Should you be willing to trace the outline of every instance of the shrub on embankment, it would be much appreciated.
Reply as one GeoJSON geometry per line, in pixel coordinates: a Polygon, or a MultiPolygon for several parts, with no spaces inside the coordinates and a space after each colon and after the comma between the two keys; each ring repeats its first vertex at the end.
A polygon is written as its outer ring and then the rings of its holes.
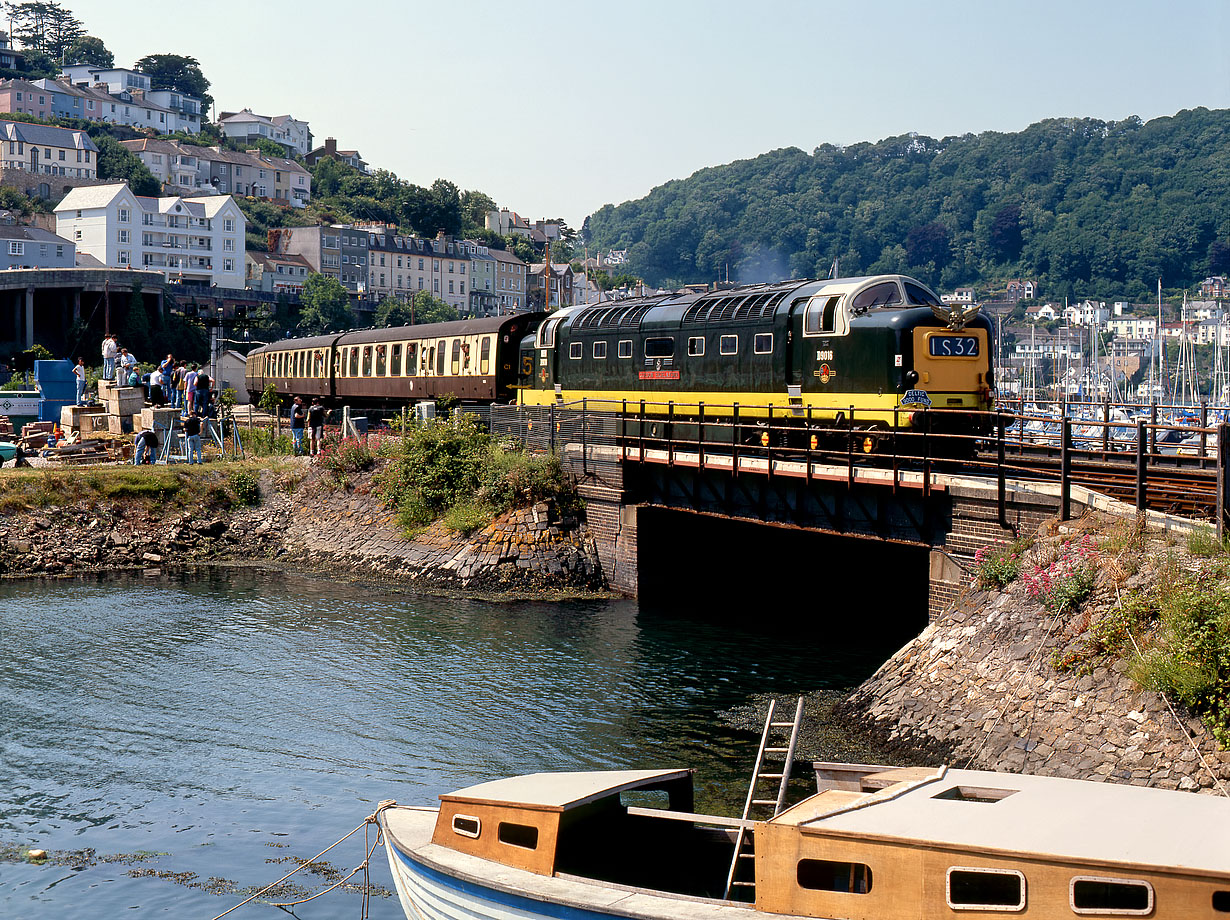
{"type": "Polygon", "coordinates": [[[501,513],[551,498],[564,515],[580,508],[574,485],[562,470],[557,456],[532,454],[493,439],[470,416],[462,415],[407,429],[404,436],[385,440],[378,451],[390,459],[378,477],[378,491],[384,503],[397,509],[400,526],[409,537],[439,519],[454,530],[465,534],[484,526],[501,513]]]}
{"type": "Polygon", "coordinates": [[[1183,545],[1172,537],[1146,531],[1142,521],[1110,524],[1099,539],[1088,533],[1078,538],[1040,539],[1032,547],[1000,545],[979,553],[976,580],[980,586],[1009,588],[1015,581],[1046,611],[1048,635],[1056,637],[1048,663],[1057,673],[1091,673],[1102,665],[1124,660],[1129,677],[1140,687],[1158,692],[1200,717],[1223,748],[1230,748],[1230,551],[1204,531],[1194,532],[1183,545]]]}
{"type": "Polygon", "coordinates": [[[37,469],[5,471],[0,478],[0,515],[14,515],[41,510],[53,513],[55,509],[76,505],[137,504],[160,508],[194,508],[212,510],[259,503],[258,464],[228,464],[207,466],[103,466],[58,470],[37,469]]]}

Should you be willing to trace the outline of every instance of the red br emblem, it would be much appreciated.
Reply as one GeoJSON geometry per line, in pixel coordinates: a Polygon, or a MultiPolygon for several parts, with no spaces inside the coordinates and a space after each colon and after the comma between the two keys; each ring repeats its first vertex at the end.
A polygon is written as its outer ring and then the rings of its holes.
{"type": "Polygon", "coordinates": [[[820,368],[820,378],[822,383],[827,383],[834,375],[827,364],[822,364],[820,368]]]}

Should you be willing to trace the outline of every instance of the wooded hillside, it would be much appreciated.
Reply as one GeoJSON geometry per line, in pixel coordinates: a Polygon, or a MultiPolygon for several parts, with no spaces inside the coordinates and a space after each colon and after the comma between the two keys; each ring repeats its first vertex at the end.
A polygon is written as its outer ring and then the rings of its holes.
{"type": "Polygon", "coordinates": [[[1089,119],[1049,119],[1012,135],[992,132],[937,140],[913,134],[841,148],[825,144],[809,154],[793,147],[702,171],[653,189],[644,199],[602,208],[585,221],[589,247],[629,249],[630,269],[656,284],[711,281],[725,276],[747,282],[796,277],[827,277],[836,257],[842,275],[896,271],[911,273],[944,289],[973,284],[983,296],[1006,278],[1027,277],[1040,280],[1042,296],[1149,300],[1160,277],[1166,287],[1191,285],[1210,273],[1230,272],[1230,111],[1199,108],[1143,123],[1137,117],[1113,123],[1089,119]]]}

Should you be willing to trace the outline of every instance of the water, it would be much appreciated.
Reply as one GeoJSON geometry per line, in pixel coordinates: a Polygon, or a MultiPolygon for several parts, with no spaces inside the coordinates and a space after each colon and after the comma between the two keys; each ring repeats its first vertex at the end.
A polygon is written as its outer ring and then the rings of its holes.
{"type": "MultiPolygon", "coordinates": [[[[436,598],[290,576],[229,572],[210,577],[0,584],[0,918],[212,917],[239,901],[235,889],[268,884],[294,867],[285,857],[309,858],[358,825],[380,799],[431,804],[440,792],[504,775],[542,770],[696,766],[699,805],[729,812],[741,797],[758,739],[751,733],[722,727],[721,714],[757,695],[851,685],[869,674],[886,649],[836,649],[783,628],[770,635],[708,624],[703,610],[681,618],[641,610],[628,601],[499,604],[436,598]],[[13,848],[95,852],[37,867],[12,859],[13,848]],[[220,878],[221,896],[205,883],[220,878]]],[[[293,910],[301,918],[358,917],[360,896],[338,890],[293,910]]],[[[361,833],[327,856],[336,867],[352,867],[362,860],[361,833]]],[[[267,904],[251,903],[229,917],[285,916],[267,904]]],[[[372,917],[400,918],[395,898],[374,901],[372,917]]],[[[372,880],[390,888],[387,863],[376,853],[372,880]]],[[[302,882],[313,892],[325,886],[319,877],[302,882]]]]}

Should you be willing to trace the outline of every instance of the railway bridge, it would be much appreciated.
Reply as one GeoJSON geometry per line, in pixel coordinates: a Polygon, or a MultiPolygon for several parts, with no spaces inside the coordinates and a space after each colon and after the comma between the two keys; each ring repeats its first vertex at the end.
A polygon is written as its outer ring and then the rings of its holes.
{"type": "Polygon", "coordinates": [[[1230,426],[1205,430],[1199,457],[1162,453],[1157,439],[1167,426],[1139,421],[1130,449],[1062,422],[1051,445],[1013,441],[1007,418],[1001,418],[995,435],[975,442],[964,435],[899,434],[872,441],[848,420],[807,427],[821,435],[800,446],[795,421],[738,423],[739,410],[708,422],[706,408],[671,407],[665,416],[628,404],[584,403],[545,407],[492,407],[491,428],[533,447],[555,449],[577,478],[610,586],[645,603],[669,597],[674,604],[699,596],[702,586],[729,606],[750,611],[762,600],[840,610],[861,623],[903,606],[934,618],[971,579],[977,549],[1035,530],[1044,519],[1077,517],[1086,508],[1139,510],[1171,526],[1207,526],[1215,520],[1225,534],[1230,478],[1215,444],[1230,445],[1230,426]],[[1189,515],[1189,524],[1167,511],[1189,515]]]}

